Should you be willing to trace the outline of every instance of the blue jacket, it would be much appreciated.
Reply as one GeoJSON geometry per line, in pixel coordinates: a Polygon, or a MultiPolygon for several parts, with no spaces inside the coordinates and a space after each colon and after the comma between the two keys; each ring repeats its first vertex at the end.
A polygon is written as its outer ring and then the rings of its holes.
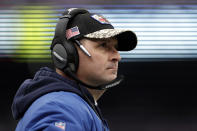
{"type": "Polygon", "coordinates": [[[20,120],[19,121],[15,131],[64,131],[62,130],[69,131],[108,131],[109,129],[106,122],[103,118],[99,109],[94,103],[93,97],[87,90],[87,89],[81,86],[75,82],[67,79],[59,75],[54,71],[46,67],[39,70],[35,75],[33,79],[29,79],[25,81],[18,90],[14,98],[12,106],[13,117],[20,120]]]}

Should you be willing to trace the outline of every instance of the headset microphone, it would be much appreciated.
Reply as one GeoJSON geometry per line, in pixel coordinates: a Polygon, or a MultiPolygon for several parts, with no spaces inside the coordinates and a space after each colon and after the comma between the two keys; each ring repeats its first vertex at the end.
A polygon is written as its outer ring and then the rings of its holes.
{"type": "Polygon", "coordinates": [[[75,40],[76,43],[79,47],[87,56],[91,57],[91,55],[83,45],[77,40],[75,40]]]}

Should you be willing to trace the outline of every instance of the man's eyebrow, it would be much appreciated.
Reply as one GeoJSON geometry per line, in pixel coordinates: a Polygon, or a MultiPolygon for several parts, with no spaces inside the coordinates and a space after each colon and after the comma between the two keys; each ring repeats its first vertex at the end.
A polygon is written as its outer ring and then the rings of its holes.
{"type": "Polygon", "coordinates": [[[89,39],[96,42],[105,42],[110,41],[106,39],[89,39]]]}
{"type": "Polygon", "coordinates": [[[104,39],[99,40],[102,42],[109,42],[111,40],[104,39]]]}

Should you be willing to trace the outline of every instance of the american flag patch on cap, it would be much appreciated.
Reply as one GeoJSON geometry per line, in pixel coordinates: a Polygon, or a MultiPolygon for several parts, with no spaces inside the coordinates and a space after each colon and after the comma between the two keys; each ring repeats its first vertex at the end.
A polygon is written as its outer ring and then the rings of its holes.
{"type": "Polygon", "coordinates": [[[66,123],[64,122],[55,122],[55,126],[59,128],[60,128],[65,131],[66,125],[66,123]]]}
{"type": "Polygon", "coordinates": [[[77,26],[74,27],[66,30],[66,38],[69,39],[80,34],[79,30],[77,26]]]}

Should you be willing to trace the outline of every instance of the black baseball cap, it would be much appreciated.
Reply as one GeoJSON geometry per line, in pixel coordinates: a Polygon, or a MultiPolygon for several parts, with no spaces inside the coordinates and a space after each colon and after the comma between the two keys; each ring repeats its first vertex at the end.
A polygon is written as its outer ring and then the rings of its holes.
{"type": "Polygon", "coordinates": [[[124,29],[115,29],[111,23],[105,18],[102,15],[89,13],[90,12],[88,12],[84,13],[78,14],[68,22],[66,33],[66,38],[69,40],[74,40],[82,38],[86,38],[101,39],[105,39],[109,38],[116,37],[118,41],[118,51],[128,51],[132,50],[136,47],[137,43],[137,37],[135,33],[130,30],[124,29]]]}

